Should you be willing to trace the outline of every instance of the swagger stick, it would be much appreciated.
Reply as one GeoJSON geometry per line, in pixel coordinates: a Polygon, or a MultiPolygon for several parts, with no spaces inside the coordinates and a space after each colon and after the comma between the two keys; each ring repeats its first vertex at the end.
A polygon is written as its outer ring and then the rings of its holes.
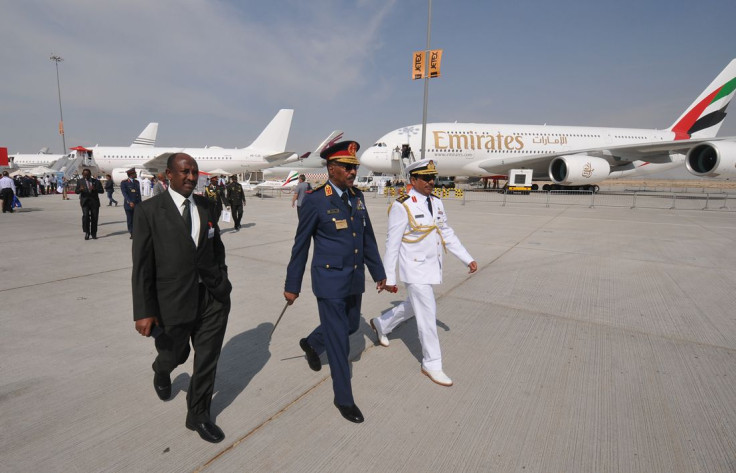
{"type": "Polygon", "coordinates": [[[269,340],[270,340],[274,332],[285,312],[289,305],[289,302],[287,301],[276,322],[269,336],[269,340]]]}

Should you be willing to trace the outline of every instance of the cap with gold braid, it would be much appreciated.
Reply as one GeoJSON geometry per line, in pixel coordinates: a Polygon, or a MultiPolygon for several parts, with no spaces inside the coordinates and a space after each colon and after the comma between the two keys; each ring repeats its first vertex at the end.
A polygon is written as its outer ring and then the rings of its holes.
{"type": "Polygon", "coordinates": [[[320,153],[321,158],[326,160],[327,163],[334,162],[348,164],[359,165],[360,163],[356,155],[356,154],[360,147],[358,143],[354,141],[342,141],[330,146],[320,153]]]}
{"type": "Polygon", "coordinates": [[[409,176],[429,176],[427,175],[437,176],[438,172],[433,161],[434,160],[421,160],[411,164],[406,167],[406,171],[409,176]]]}

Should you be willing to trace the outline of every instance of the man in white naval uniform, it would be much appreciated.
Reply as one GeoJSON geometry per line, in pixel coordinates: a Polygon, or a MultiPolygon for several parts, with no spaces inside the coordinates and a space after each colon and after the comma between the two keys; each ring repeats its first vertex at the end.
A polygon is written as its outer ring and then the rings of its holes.
{"type": "Polygon", "coordinates": [[[392,203],[389,212],[385,255],[383,259],[384,268],[387,276],[386,289],[396,292],[396,263],[399,262],[399,279],[406,284],[408,296],[404,302],[371,320],[370,324],[382,346],[389,346],[388,335],[401,323],[415,316],[423,354],[421,372],[439,385],[452,386],[452,380],[444,373],[436,324],[436,303],[432,286],[442,282],[442,269],[443,251],[448,250],[469,267],[470,274],[477,270],[477,264],[447,223],[447,217],[441,200],[431,194],[438,173],[432,160],[421,160],[406,167],[412,187],[409,192],[392,203]]]}

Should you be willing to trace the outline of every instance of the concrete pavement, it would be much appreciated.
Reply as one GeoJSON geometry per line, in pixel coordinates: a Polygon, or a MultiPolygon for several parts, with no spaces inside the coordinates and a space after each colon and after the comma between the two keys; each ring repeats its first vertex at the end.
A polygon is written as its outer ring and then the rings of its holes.
{"type": "MultiPolygon", "coordinates": [[[[241,232],[223,231],[234,292],[229,324],[218,373],[212,412],[227,437],[220,445],[208,444],[184,427],[191,360],[173,373],[173,397],[161,403],[151,387],[154,343],[133,331],[130,282],[131,256],[122,207],[102,207],[97,241],[83,241],[79,201],[46,196],[23,199],[24,211],[1,215],[0,346],[0,470],[7,472],[180,472],[184,471],[353,472],[511,472],[651,472],[736,471],[736,290],[736,221],[730,212],[559,206],[445,202],[451,224],[480,266],[473,276],[448,254],[443,285],[438,288],[438,319],[445,369],[456,385],[440,388],[420,373],[421,349],[411,320],[390,335],[391,347],[377,347],[367,321],[403,298],[405,289],[391,295],[366,288],[361,329],[351,338],[354,394],[367,420],[359,426],[343,420],[333,405],[328,365],[316,373],[309,369],[297,342],[317,324],[317,311],[307,271],[303,295],[289,308],[270,342],[267,337],[283,305],[283,280],[297,218],[288,198],[249,198],[241,232]]],[[[369,198],[367,202],[382,250],[386,227],[386,200],[369,198]]]]}

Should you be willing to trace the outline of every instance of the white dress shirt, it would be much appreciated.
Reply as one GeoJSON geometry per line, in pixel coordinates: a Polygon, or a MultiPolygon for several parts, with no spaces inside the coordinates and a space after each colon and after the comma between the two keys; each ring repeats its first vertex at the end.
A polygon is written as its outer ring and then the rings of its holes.
{"type": "Polygon", "coordinates": [[[169,186],[168,192],[178,209],[183,219],[183,213],[185,209],[184,200],[190,200],[190,212],[192,224],[192,229],[191,236],[196,246],[199,240],[200,226],[199,212],[195,209],[197,208],[193,198],[191,195],[187,198],[177,192],[171,187],[169,186]]]}

